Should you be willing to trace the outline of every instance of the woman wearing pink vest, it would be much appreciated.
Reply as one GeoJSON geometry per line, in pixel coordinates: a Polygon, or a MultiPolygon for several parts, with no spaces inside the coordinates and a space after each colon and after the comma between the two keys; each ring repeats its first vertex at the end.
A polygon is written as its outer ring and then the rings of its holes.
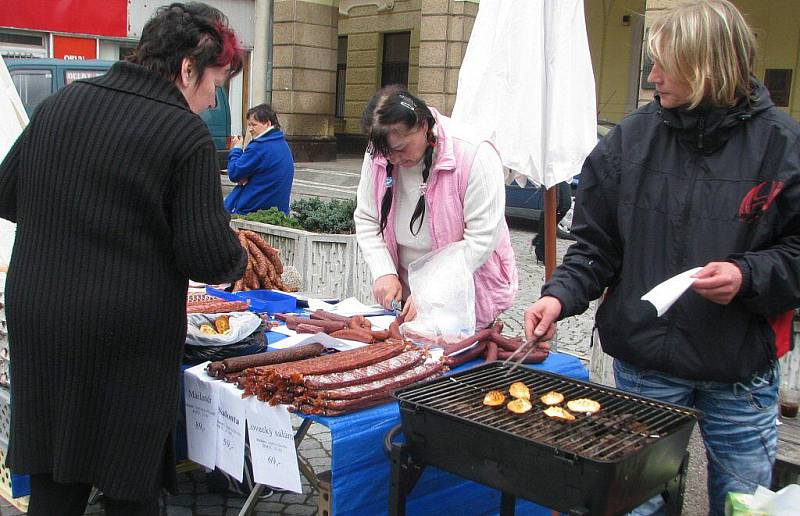
{"type": "MultiPolygon", "coordinates": [[[[373,292],[377,302],[389,310],[394,303],[404,301],[403,313],[408,321],[416,314],[408,282],[407,268],[410,263],[431,251],[461,240],[467,242],[467,262],[474,271],[476,328],[485,327],[513,303],[518,284],[516,264],[504,215],[505,195],[501,160],[492,144],[476,137],[470,129],[442,115],[397,84],[380,89],[368,102],[362,118],[362,127],[368,138],[368,146],[361,172],[355,221],[358,243],[374,277],[373,292]]],[[[442,278],[446,281],[447,271],[443,269],[442,278]]]]}

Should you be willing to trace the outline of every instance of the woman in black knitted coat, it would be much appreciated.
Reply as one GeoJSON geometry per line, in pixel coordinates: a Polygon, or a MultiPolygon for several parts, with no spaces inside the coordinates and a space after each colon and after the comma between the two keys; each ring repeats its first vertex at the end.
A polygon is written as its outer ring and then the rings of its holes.
{"type": "Polygon", "coordinates": [[[202,4],[175,4],[162,8],[145,26],[137,51],[129,62],[117,62],[105,76],[76,82],[44,101],[0,167],[0,216],[17,223],[16,240],[10,265],[6,294],[11,360],[11,437],[7,463],[15,473],[31,474],[31,515],[83,514],[91,485],[104,491],[107,514],[157,514],[161,486],[175,487],[173,432],[180,401],[180,366],[186,330],[185,302],[189,278],[214,284],[241,278],[247,258],[231,229],[223,204],[213,141],[197,113],[213,105],[215,89],[241,69],[241,51],[223,13],[202,4]]]}

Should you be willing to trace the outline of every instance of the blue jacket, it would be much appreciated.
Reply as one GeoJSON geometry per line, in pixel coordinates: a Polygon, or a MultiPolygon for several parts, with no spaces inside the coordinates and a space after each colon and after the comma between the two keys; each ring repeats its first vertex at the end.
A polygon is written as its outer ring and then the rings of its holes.
{"type": "Polygon", "coordinates": [[[229,152],[227,170],[230,181],[236,182],[247,179],[247,184],[243,186],[236,186],[223,202],[230,213],[245,214],[262,209],[276,207],[285,213],[289,214],[289,202],[294,172],[294,164],[292,154],[281,130],[273,129],[266,134],[252,140],[244,151],[240,148],[234,148],[229,152]]]}

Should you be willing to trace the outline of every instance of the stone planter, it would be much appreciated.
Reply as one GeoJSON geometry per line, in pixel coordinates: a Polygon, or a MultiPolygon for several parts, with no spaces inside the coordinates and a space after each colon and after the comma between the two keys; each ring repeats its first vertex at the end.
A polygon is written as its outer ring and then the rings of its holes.
{"type": "Polygon", "coordinates": [[[235,228],[251,230],[262,236],[268,244],[280,251],[281,259],[284,265],[294,265],[303,280],[302,290],[307,293],[344,298],[355,297],[364,303],[373,304],[371,289],[372,281],[369,269],[358,247],[355,235],[339,235],[316,233],[233,218],[230,225],[235,228]]]}

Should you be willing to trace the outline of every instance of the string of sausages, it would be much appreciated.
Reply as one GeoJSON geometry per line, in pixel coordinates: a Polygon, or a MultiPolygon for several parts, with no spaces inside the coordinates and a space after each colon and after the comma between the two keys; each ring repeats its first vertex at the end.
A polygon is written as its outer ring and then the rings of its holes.
{"type": "Polygon", "coordinates": [[[288,292],[297,290],[286,286],[281,278],[284,270],[278,250],[269,245],[259,234],[248,230],[241,229],[235,231],[242,246],[248,254],[248,264],[243,277],[234,283],[233,291],[265,289],[273,289],[288,292]]]}

